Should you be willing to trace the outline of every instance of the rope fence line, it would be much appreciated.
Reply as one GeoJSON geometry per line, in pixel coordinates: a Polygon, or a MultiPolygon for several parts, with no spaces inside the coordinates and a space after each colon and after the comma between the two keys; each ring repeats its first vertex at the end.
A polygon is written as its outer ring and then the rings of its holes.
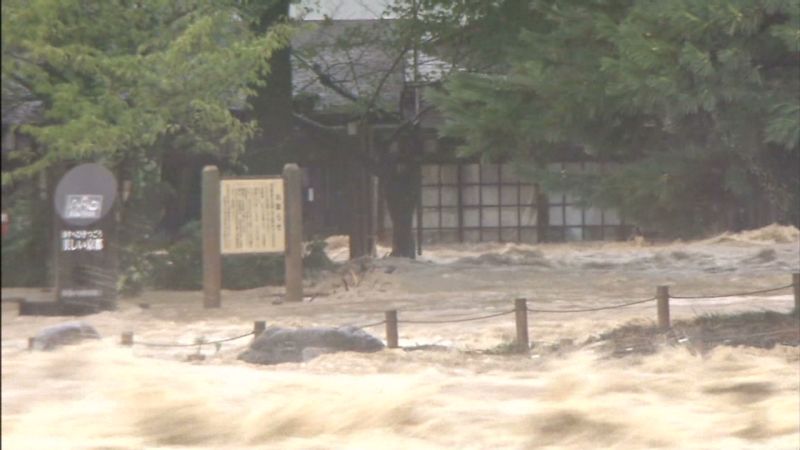
{"type": "Polygon", "coordinates": [[[680,299],[710,299],[731,297],[752,295],[765,293],[777,291],[787,289],[793,287],[793,284],[789,284],[784,286],[773,288],[764,289],[760,290],[747,292],[735,293],[720,295],[708,295],[686,296],[682,296],[670,295],[671,298],[680,299]]]}
{"type": "Polygon", "coordinates": [[[482,320],[503,316],[514,313],[515,309],[502,312],[483,316],[476,317],[455,319],[445,320],[399,320],[398,323],[419,324],[439,324],[454,323],[458,323],[482,320]]]}
{"type": "MultiPolygon", "coordinates": [[[[657,301],[658,328],[663,331],[671,330],[669,303],[670,298],[679,299],[699,299],[720,298],[768,293],[794,287],[795,313],[800,313],[800,274],[794,273],[792,277],[793,284],[741,293],[701,296],[673,296],[669,294],[669,286],[658,286],[655,297],[613,305],[588,308],[556,309],[527,308],[527,298],[516,298],[514,309],[481,316],[438,320],[428,320],[412,319],[398,320],[398,310],[385,311],[385,320],[358,325],[349,325],[359,328],[369,328],[385,324],[387,347],[398,348],[398,324],[438,324],[459,323],[483,320],[515,314],[517,337],[515,343],[518,348],[525,351],[530,349],[528,334],[528,318],[531,313],[579,313],[618,309],[657,301]]],[[[199,348],[204,345],[219,345],[223,343],[251,336],[257,337],[266,328],[265,321],[255,321],[253,331],[240,335],[206,342],[202,337],[192,344],[179,344],[153,343],[134,341],[132,332],[122,334],[121,345],[141,345],[149,347],[195,347],[199,348]]],[[[787,333],[786,329],[766,333],[744,336],[718,337],[713,340],[724,340],[787,333]]]]}
{"type": "Polygon", "coordinates": [[[577,309],[561,309],[557,310],[528,308],[527,311],[537,313],[570,313],[591,312],[605,310],[618,309],[626,307],[650,302],[656,300],[656,297],[652,297],[644,300],[630,302],[622,304],[600,307],[577,309]]]}
{"type": "Polygon", "coordinates": [[[133,345],[140,345],[148,347],[158,347],[167,348],[172,347],[176,348],[185,347],[199,347],[205,345],[217,345],[222,343],[240,339],[256,334],[255,330],[245,334],[232,337],[209,341],[202,339],[198,340],[194,343],[190,344],[178,344],[156,343],[137,341],[133,340],[133,333],[123,333],[122,338],[122,344],[130,346],[133,345]]]}
{"type": "Polygon", "coordinates": [[[368,328],[384,324],[387,322],[384,320],[381,321],[372,323],[370,323],[362,325],[349,325],[358,328],[368,328]]]}

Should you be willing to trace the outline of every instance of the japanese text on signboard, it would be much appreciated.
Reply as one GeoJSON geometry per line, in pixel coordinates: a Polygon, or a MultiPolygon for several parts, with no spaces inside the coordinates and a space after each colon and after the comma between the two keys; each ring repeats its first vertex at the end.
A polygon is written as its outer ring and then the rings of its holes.
{"type": "Polygon", "coordinates": [[[285,247],[283,179],[243,179],[221,180],[221,254],[283,252],[285,247]]]}
{"type": "Polygon", "coordinates": [[[95,229],[97,230],[61,230],[61,250],[67,252],[80,250],[91,251],[100,251],[104,249],[103,230],[95,229]]]}

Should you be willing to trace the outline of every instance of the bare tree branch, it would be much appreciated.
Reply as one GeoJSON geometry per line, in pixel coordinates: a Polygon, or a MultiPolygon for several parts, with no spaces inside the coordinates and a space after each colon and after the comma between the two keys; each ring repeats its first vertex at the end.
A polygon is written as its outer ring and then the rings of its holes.
{"type": "Polygon", "coordinates": [[[382,77],[375,89],[367,104],[367,111],[370,111],[374,107],[384,85],[388,79],[390,75],[394,72],[398,65],[405,57],[410,47],[406,44],[403,49],[399,52],[397,56],[392,63],[389,69],[384,72],[382,77]]]}
{"type": "Polygon", "coordinates": [[[401,123],[389,137],[386,142],[391,142],[397,139],[402,132],[411,127],[418,125],[420,120],[423,115],[435,108],[431,103],[423,108],[413,117],[401,123]]]}
{"type": "Polygon", "coordinates": [[[314,120],[304,115],[297,113],[292,113],[292,116],[297,120],[311,127],[327,133],[331,133],[338,137],[343,129],[343,126],[333,126],[325,125],[314,120]]]}
{"type": "Polygon", "coordinates": [[[310,62],[298,54],[293,52],[293,56],[304,66],[312,71],[317,77],[322,85],[329,88],[344,98],[357,103],[361,101],[357,96],[338,84],[329,74],[323,71],[319,64],[313,63],[310,62]]]}
{"type": "Polygon", "coordinates": [[[352,56],[349,48],[345,48],[345,54],[347,58],[347,62],[346,65],[352,77],[355,88],[358,93],[360,91],[359,84],[359,78],[356,73],[355,68],[355,62],[352,56]]]}

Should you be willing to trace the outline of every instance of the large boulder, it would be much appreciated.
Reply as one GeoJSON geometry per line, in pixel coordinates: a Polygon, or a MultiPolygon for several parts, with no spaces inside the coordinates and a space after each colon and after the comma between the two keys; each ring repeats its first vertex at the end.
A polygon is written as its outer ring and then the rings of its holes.
{"type": "Polygon", "coordinates": [[[292,329],[276,327],[267,327],[263,333],[253,340],[248,349],[237,357],[247,362],[257,364],[276,364],[288,362],[304,362],[321,354],[345,351],[364,352],[375,352],[383,349],[384,345],[380,340],[358,328],[354,327],[322,328],[292,329]]]}
{"type": "Polygon", "coordinates": [[[99,333],[90,325],[84,322],[76,321],[74,322],[67,322],[54,325],[43,329],[33,338],[32,349],[41,350],[51,350],[63,345],[76,344],[87,339],[100,339],[99,333]]]}

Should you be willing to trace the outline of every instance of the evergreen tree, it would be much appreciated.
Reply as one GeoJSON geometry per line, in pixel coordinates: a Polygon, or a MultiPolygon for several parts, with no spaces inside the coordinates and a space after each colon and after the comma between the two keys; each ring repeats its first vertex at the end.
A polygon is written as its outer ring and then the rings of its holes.
{"type": "MultiPolygon", "coordinates": [[[[588,180],[587,198],[620,208],[626,216],[676,234],[721,222],[722,213],[764,192],[787,220],[797,224],[800,219],[800,71],[800,4],[792,0],[669,0],[647,1],[613,0],[588,2],[541,1],[525,2],[529,8],[495,35],[496,55],[481,46],[472,46],[486,60],[498,61],[486,69],[467,70],[449,80],[437,103],[448,114],[447,134],[463,138],[463,153],[514,158],[521,163],[544,164],[564,157],[565,144],[581,144],[586,156],[627,162],[621,171],[588,180]]],[[[479,12],[472,20],[461,18],[459,26],[468,31],[482,24],[498,23],[505,6],[519,4],[511,0],[481,9],[475,6],[484,2],[431,2],[434,10],[444,4],[473,5],[479,12]]]]}

